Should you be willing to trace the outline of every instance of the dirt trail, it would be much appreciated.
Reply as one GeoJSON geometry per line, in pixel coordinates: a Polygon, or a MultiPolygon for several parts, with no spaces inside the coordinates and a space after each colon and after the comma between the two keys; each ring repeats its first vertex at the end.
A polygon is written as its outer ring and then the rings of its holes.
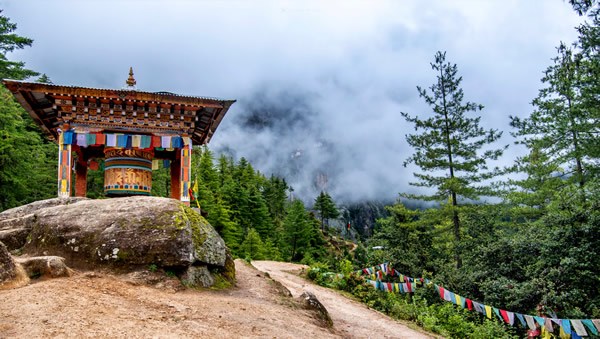
{"type": "Polygon", "coordinates": [[[298,265],[280,263],[260,262],[256,264],[274,278],[283,282],[296,297],[304,289],[314,292],[331,313],[334,323],[334,329],[327,329],[321,326],[313,312],[303,309],[297,302],[283,294],[281,286],[266,275],[243,261],[236,260],[237,286],[223,291],[203,290],[181,290],[176,288],[179,281],[173,279],[159,287],[151,287],[132,283],[128,277],[93,272],[77,273],[73,277],[36,281],[24,287],[0,291],[0,338],[149,338],[341,338],[356,337],[367,338],[400,337],[421,338],[425,336],[359,304],[348,300],[334,292],[313,285],[283,270],[298,269],[298,265]]]}
{"type": "Polygon", "coordinates": [[[410,328],[396,321],[381,313],[370,309],[358,302],[351,300],[332,290],[314,284],[290,272],[296,272],[307,268],[307,266],[289,263],[266,261],[253,261],[252,264],[258,269],[269,274],[271,278],[279,282],[289,289],[294,297],[298,297],[305,290],[314,293],[329,312],[334,324],[334,329],[344,337],[369,338],[432,338],[427,334],[410,328]]]}
{"type": "Polygon", "coordinates": [[[0,338],[79,338],[83,337],[140,338],[156,337],[163,338],[240,338],[262,337],[293,338],[317,338],[340,337],[331,331],[319,326],[312,313],[301,308],[289,298],[282,295],[279,287],[263,274],[244,262],[236,259],[237,287],[225,291],[195,290],[178,291],[162,288],[134,285],[127,282],[126,278],[96,273],[79,273],[72,277],[40,281],[21,288],[0,291],[0,338]]]}

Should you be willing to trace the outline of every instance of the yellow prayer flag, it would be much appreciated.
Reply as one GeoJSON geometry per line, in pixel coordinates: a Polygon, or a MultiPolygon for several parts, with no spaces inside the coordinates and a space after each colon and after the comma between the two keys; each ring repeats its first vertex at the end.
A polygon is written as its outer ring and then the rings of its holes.
{"type": "Polygon", "coordinates": [[[492,319],[492,311],[491,306],[485,305],[485,307],[486,315],[488,319],[492,319]]]}

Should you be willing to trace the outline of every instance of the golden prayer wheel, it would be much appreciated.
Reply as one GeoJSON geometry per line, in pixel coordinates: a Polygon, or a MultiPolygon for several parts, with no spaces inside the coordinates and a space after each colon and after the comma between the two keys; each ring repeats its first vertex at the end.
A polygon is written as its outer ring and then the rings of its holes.
{"type": "Polygon", "coordinates": [[[105,169],[104,192],[108,196],[150,195],[152,184],[152,168],[153,150],[149,149],[134,149],[112,148],[105,148],[105,169]]]}

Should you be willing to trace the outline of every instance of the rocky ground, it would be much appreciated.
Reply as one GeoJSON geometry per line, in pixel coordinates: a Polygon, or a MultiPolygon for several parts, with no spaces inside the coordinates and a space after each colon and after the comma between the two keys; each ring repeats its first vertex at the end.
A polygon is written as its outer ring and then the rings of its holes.
{"type": "Polygon", "coordinates": [[[132,282],[130,276],[117,276],[93,272],[77,272],[71,277],[43,280],[32,280],[31,284],[20,288],[0,290],[0,338],[29,337],[125,337],[131,338],[168,337],[241,338],[245,337],[300,338],[356,337],[361,338],[426,338],[428,334],[412,329],[345,297],[333,291],[321,288],[287,271],[302,269],[300,265],[270,262],[256,262],[257,269],[242,261],[236,259],[237,283],[235,288],[220,291],[182,289],[176,279],[163,281],[151,287],[132,282]],[[268,276],[280,281],[297,297],[304,289],[313,292],[328,309],[334,324],[332,329],[325,327],[316,317],[315,312],[303,308],[299,302],[286,295],[287,290],[268,276]]]}

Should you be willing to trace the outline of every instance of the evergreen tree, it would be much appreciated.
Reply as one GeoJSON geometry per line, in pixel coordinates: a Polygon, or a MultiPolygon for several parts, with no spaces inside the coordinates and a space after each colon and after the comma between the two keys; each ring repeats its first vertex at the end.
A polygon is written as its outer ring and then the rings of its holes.
{"type": "Polygon", "coordinates": [[[536,148],[548,158],[547,165],[553,167],[567,167],[564,174],[565,178],[570,178],[582,188],[589,179],[597,170],[597,159],[594,154],[597,150],[598,143],[596,134],[598,120],[594,119],[592,111],[584,104],[580,85],[582,77],[578,64],[586,63],[574,56],[572,50],[563,44],[558,47],[558,55],[554,60],[554,64],[547,69],[541,81],[548,86],[540,90],[537,98],[532,101],[536,109],[528,118],[511,117],[511,126],[518,130],[512,134],[521,138],[520,143],[525,145],[531,149],[536,148]]]}
{"type": "Polygon", "coordinates": [[[40,83],[51,84],[52,84],[52,82],[48,76],[45,73],[41,75],[36,81],[40,83]]]}
{"type": "Polygon", "coordinates": [[[250,228],[246,237],[242,243],[240,247],[240,255],[247,259],[254,260],[260,260],[264,259],[264,245],[258,232],[254,229],[250,228]]]}
{"type": "Polygon", "coordinates": [[[301,200],[295,199],[290,205],[288,209],[287,215],[284,221],[284,236],[287,258],[292,261],[300,260],[301,255],[309,244],[310,238],[310,232],[311,228],[304,205],[301,200]]]}
{"type": "Polygon", "coordinates": [[[515,164],[510,170],[513,172],[519,172],[525,174],[525,177],[519,178],[509,178],[507,182],[509,189],[505,197],[512,206],[518,217],[524,217],[528,220],[535,220],[544,214],[546,207],[553,199],[559,188],[564,185],[563,180],[555,174],[560,173],[560,167],[553,163],[549,162],[549,156],[543,152],[537,147],[533,146],[529,154],[518,158],[515,164]]]}
{"type": "Polygon", "coordinates": [[[24,62],[13,61],[7,60],[6,53],[12,52],[16,49],[22,49],[29,46],[33,43],[32,39],[20,36],[14,33],[17,28],[16,24],[10,22],[9,18],[2,15],[0,15],[0,78],[7,78],[20,80],[39,75],[37,72],[24,68],[24,62]]]}
{"type": "Polygon", "coordinates": [[[325,221],[329,226],[329,218],[337,218],[340,214],[333,200],[329,194],[325,192],[321,191],[319,195],[315,200],[314,209],[318,211],[320,216],[321,222],[321,229],[324,233],[324,227],[325,221]]]}
{"type": "Polygon", "coordinates": [[[279,261],[283,260],[281,253],[275,242],[273,241],[271,237],[268,237],[264,243],[264,253],[265,259],[270,260],[279,261]]]}
{"type": "Polygon", "coordinates": [[[272,175],[269,179],[265,184],[263,195],[274,224],[277,225],[281,223],[285,217],[285,204],[287,196],[287,191],[289,187],[284,179],[272,175]]]}
{"type": "MultiPolygon", "coordinates": [[[[402,113],[404,118],[415,125],[416,134],[407,135],[407,142],[417,151],[405,161],[405,166],[409,163],[415,163],[424,173],[414,173],[418,181],[409,183],[414,186],[435,188],[437,191],[431,195],[404,195],[412,199],[445,201],[449,196],[452,209],[453,234],[458,246],[460,239],[459,199],[475,199],[493,192],[481,182],[500,174],[499,169],[488,170],[487,161],[496,159],[503,154],[503,149],[492,149],[481,152],[481,148],[498,140],[502,133],[494,129],[486,130],[479,126],[481,117],[467,118],[464,113],[481,111],[484,106],[470,102],[463,102],[464,93],[460,86],[462,78],[457,75],[457,66],[446,62],[446,54],[438,51],[431,66],[436,73],[437,82],[432,85],[429,92],[421,87],[417,87],[419,94],[432,109],[433,115],[426,119],[411,116],[407,113],[402,113]]],[[[461,258],[457,249],[455,255],[457,268],[461,266],[461,258]]]]}

